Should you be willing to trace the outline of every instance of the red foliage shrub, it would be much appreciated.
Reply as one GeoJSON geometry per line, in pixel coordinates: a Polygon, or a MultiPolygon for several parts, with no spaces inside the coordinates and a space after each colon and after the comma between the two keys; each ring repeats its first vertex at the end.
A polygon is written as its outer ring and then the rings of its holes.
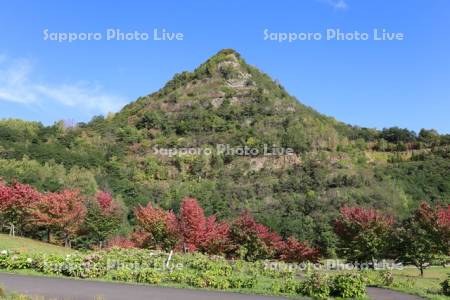
{"type": "Polygon", "coordinates": [[[12,198],[12,188],[8,186],[2,181],[0,179],[0,213],[6,210],[6,209],[10,207],[12,198]]]}
{"type": "Polygon", "coordinates": [[[438,209],[438,222],[439,226],[444,227],[450,228],[450,205],[446,206],[448,207],[438,209]]]}
{"type": "Polygon", "coordinates": [[[196,199],[192,198],[184,198],[181,204],[180,215],[180,227],[182,235],[182,246],[183,250],[190,252],[195,251],[200,248],[205,238],[206,230],[206,220],[203,209],[198,203],[196,199]]]}
{"type": "Polygon", "coordinates": [[[360,207],[344,207],[340,209],[341,215],[334,222],[334,230],[339,237],[338,254],[346,258],[351,261],[364,262],[372,262],[376,259],[381,259],[386,257],[388,250],[389,241],[392,237],[394,221],[394,218],[388,215],[384,215],[374,209],[368,209],[360,207]]]}
{"type": "Polygon", "coordinates": [[[366,209],[362,207],[349,207],[345,206],[341,208],[340,213],[341,213],[339,218],[335,220],[334,224],[335,231],[339,236],[344,237],[353,237],[357,234],[366,229],[377,226],[382,227],[391,227],[394,223],[394,218],[388,215],[384,215],[380,213],[374,209],[366,209]]]}
{"type": "Polygon", "coordinates": [[[108,193],[103,191],[99,191],[96,195],[96,199],[100,207],[105,211],[109,210],[113,204],[113,199],[111,195],[111,194],[108,193]]]}
{"type": "Polygon", "coordinates": [[[141,248],[145,248],[147,246],[149,239],[151,239],[152,238],[150,233],[144,230],[140,229],[133,232],[130,239],[136,246],[137,247],[141,248]]]}
{"type": "Polygon", "coordinates": [[[230,227],[226,222],[217,222],[215,215],[206,218],[205,230],[205,234],[202,240],[201,246],[201,250],[209,254],[220,254],[225,252],[229,249],[230,245],[229,233],[230,227]]]}
{"type": "Polygon", "coordinates": [[[108,241],[106,246],[108,249],[116,247],[119,248],[135,248],[136,246],[136,244],[132,241],[122,236],[118,236],[114,237],[108,241]]]}
{"type": "Polygon", "coordinates": [[[298,262],[296,263],[308,261],[317,262],[319,258],[319,250],[308,246],[307,243],[303,243],[292,237],[289,237],[287,241],[278,245],[281,245],[280,254],[280,259],[287,262],[298,262]]]}
{"type": "Polygon", "coordinates": [[[420,226],[429,233],[429,237],[433,242],[437,243],[444,254],[450,254],[450,204],[445,209],[439,206],[433,207],[426,202],[422,202],[419,207],[415,212],[415,221],[422,225],[420,226]]]}
{"type": "Polygon", "coordinates": [[[43,194],[39,201],[34,203],[31,208],[32,222],[37,225],[52,230],[63,231],[66,244],[67,245],[70,236],[76,233],[83,221],[86,213],[86,208],[84,204],[84,199],[80,194],[78,190],[63,190],[62,192],[56,193],[49,193],[43,194]]]}
{"type": "Polygon", "coordinates": [[[15,182],[9,186],[2,182],[0,182],[0,216],[3,221],[8,224],[12,224],[20,230],[24,230],[26,226],[30,227],[30,207],[41,200],[42,195],[34,188],[28,185],[15,182]]]}
{"type": "Polygon", "coordinates": [[[140,230],[136,231],[134,239],[139,244],[145,247],[165,248],[166,249],[171,248],[175,245],[179,238],[178,222],[173,212],[166,212],[159,208],[154,208],[150,202],[146,207],[137,207],[134,212],[139,224],[140,230]]]}
{"type": "Polygon", "coordinates": [[[275,255],[280,247],[282,240],[279,235],[271,231],[265,226],[256,222],[252,215],[248,212],[244,212],[232,223],[230,231],[230,238],[233,244],[233,253],[245,251],[244,258],[248,260],[253,260],[272,257],[275,255]]]}
{"type": "Polygon", "coordinates": [[[23,210],[27,208],[32,204],[40,200],[41,195],[38,191],[29,185],[19,183],[15,182],[9,186],[0,181],[0,211],[5,211],[9,209],[23,210]]]}

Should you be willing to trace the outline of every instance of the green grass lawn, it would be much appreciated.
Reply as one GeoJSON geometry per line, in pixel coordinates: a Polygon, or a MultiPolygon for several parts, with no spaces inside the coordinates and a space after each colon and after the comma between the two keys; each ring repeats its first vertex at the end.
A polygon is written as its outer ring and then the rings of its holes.
{"type": "Polygon", "coordinates": [[[59,254],[63,255],[68,254],[75,252],[75,250],[70,249],[59,246],[46,243],[26,238],[20,237],[11,237],[5,234],[0,234],[0,250],[13,250],[18,251],[24,253],[38,253],[59,254]]]}
{"type": "Polygon", "coordinates": [[[422,296],[431,299],[450,299],[450,297],[446,297],[441,295],[437,295],[437,293],[441,288],[440,283],[448,277],[450,273],[450,268],[439,267],[431,267],[425,270],[423,278],[421,277],[419,272],[417,268],[406,268],[402,270],[397,270],[393,272],[398,281],[407,283],[411,283],[411,285],[406,284],[406,286],[400,286],[399,289],[407,292],[411,292],[422,296]]]}
{"type": "MultiPolygon", "coordinates": [[[[401,270],[396,270],[392,271],[394,278],[393,284],[389,286],[385,287],[391,289],[411,294],[414,294],[428,299],[437,300],[448,300],[450,297],[447,297],[439,293],[441,289],[440,283],[446,279],[450,273],[450,268],[446,268],[439,266],[434,266],[425,270],[423,278],[421,277],[418,268],[408,267],[401,270]]],[[[379,271],[371,271],[374,272],[381,272],[379,271]]]]}

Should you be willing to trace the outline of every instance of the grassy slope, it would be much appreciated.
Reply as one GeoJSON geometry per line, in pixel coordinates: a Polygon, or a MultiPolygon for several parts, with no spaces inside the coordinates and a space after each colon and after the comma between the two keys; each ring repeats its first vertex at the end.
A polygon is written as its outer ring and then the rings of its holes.
{"type": "Polygon", "coordinates": [[[434,299],[438,300],[443,299],[450,299],[450,298],[442,295],[438,295],[437,293],[441,288],[440,283],[446,279],[450,272],[450,268],[439,267],[435,266],[425,270],[423,277],[420,277],[419,271],[415,268],[406,268],[402,270],[397,270],[393,272],[397,282],[401,282],[410,283],[403,286],[394,287],[394,289],[405,292],[419,295],[429,299],[434,299]]]}
{"type": "MultiPolygon", "coordinates": [[[[450,268],[446,268],[439,266],[434,266],[425,270],[423,278],[421,277],[419,271],[413,267],[408,267],[401,270],[393,270],[394,280],[390,286],[383,286],[383,284],[375,284],[381,287],[419,296],[423,297],[424,299],[437,300],[449,300],[450,297],[440,294],[441,288],[440,283],[446,279],[450,272],[450,268]]],[[[374,278],[371,276],[379,276],[381,271],[370,271],[366,274],[370,278],[374,278]]]]}
{"type": "Polygon", "coordinates": [[[71,253],[75,251],[71,249],[66,248],[55,245],[45,243],[26,238],[18,237],[11,237],[4,234],[0,234],[0,250],[13,250],[22,252],[33,253],[45,253],[62,254],[62,255],[71,253]]]}

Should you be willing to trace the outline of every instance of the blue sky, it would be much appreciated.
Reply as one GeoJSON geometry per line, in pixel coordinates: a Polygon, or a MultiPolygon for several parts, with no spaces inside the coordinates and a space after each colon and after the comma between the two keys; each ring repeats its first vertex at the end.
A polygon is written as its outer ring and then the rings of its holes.
{"type": "Polygon", "coordinates": [[[61,119],[88,121],[95,115],[119,110],[122,105],[158,89],[177,72],[193,69],[222,48],[234,48],[251,64],[263,70],[284,85],[288,91],[302,102],[341,121],[362,126],[380,128],[394,126],[406,127],[417,131],[421,128],[434,128],[443,133],[450,133],[449,113],[450,109],[450,2],[445,0],[374,1],[340,0],[242,1],[235,0],[193,1],[99,1],[4,1],[0,1],[0,118],[21,118],[50,124],[61,119]],[[124,32],[135,31],[152,33],[156,29],[184,33],[183,41],[108,41],[104,38],[97,41],[77,41],[70,43],[44,40],[43,30],[51,32],[104,32],[109,28],[116,28],[124,32]],[[405,33],[405,39],[401,41],[338,41],[332,40],[281,42],[264,40],[264,30],[271,32],[324,32],[329,28],[349,32],[357,31],[372,33],[373,29],[405,33]]]}

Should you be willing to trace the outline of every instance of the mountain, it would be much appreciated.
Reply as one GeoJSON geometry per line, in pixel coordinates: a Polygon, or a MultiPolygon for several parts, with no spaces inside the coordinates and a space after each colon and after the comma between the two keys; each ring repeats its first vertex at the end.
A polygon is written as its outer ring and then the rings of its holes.
{"type": "Polygon", "coordinates": [[[254,213],[257,219],[286,236],[294,235],[303,240],[310,240],[330,254],[334,251],[335,237],[330,224],[342,205],[357,204],[374,207],[401,217],[422,201],[450,203],[450,183],[449,136],[425,129],[418,134],[406,129],[388,128],[381,131],[349,125],[323,115],[299,102],[268,76],[245,62],[236,51],[225,48],[193,71],[178,74],[157,92],[137,99],[115,114],[94,117],[90,123],[67,127],[62,121],[47,127],[39,123],[12,119],[0,121],[0,177],[7,181],[17,180],[34,185],[41,190],[57,190],[65,187],[79,188],[89,196],[99,189],[110,191],[130,208],[151,201],[164,208],[177,210],[181,199],[186,196],[197,197],[207,213],[229,218],[246,209],[254,213]],[[229,149],[245,148],[256,149],[259,155],[239,155],[214,151],[218,145],[228,145],[229,149]],[[211,155],[168,155],[169,151],[183,151],[188,149],[211,149],[211,155]],[[262,155],[266,147],[291,148],[294,155],[262,155]]]}
{"type": "Polygon", "coordinates": [[[155,138],[162,135],[171,140],[163,143],[176,145],[179,138],[183,138],[182,146],[200,146],[205,144],[226,143],[242,145],[251,141],[252,145],[272,144],[289,145],[299,151],[310,149],[334,148],[340,139],[336,129],[345,125],[328,118],[301,104],[268,76],[245,63],[238,53],[233,50],[222,50],[194,71],[178,74],[158,92],[139,99],[124,108],[115,118],[123,126],[131,125],[139,129],[150,129],[155,138]]]}

